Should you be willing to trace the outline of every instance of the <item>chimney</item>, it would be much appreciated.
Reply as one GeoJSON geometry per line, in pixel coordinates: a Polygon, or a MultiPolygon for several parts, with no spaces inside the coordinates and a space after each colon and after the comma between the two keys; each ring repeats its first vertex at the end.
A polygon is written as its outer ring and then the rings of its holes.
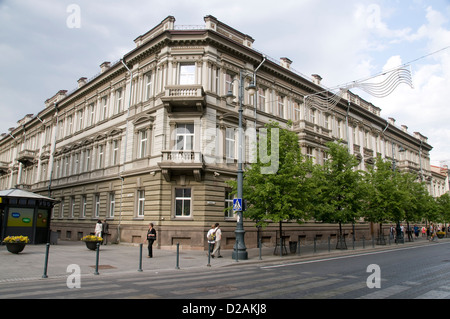
{"type": "Polygon", "coordinates": [[[82,77],[77,81],[78,83],[78,88],[79,88],[86,84],[87,80],[87,79],[86,77],[82,77]]]}
{"type": "Polygon", "coordinates": [[[321,84],[322,77],[321,76],[317,74],[313,74],[312,77],[313,79],[312,80],[314,84],[319,85],[321,84]]]}
{"type": "Polygon", "coordinates": [[[401,126],[403,131],[406,132],[407,132],[408,128],[406,125],[403,125],[401,126]]]}
{"type": "Polygon", "coordinates": [[[395,125],[395,119],[391,117],[390,118],[389,116],[388,121],[390,125],[395,125]]]}
{"type": "Polygon", "coordinates": [[[281,66],[289,70],[290,70],[290,65],[291,67],[292,61],[288,58],[284,57],[280,59],[280,62],[281,66]]]}
{"type": "Polygon", "coordinates": [[[110,62],[107,61],[103,62],[100,66],[101,70],[101,74],[102,73],[109,69],[110,67],[110,62]]]}

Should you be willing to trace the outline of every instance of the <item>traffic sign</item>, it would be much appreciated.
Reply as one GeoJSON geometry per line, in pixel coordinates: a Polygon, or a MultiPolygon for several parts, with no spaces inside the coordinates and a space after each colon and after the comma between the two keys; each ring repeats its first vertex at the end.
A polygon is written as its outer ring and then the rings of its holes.
{"type": "Polygon", "coordinates": [[[244,210],[242,208],[242,199],[240,198],[236,199],[233,199],[233,211],[236,212],[244,210]]]}

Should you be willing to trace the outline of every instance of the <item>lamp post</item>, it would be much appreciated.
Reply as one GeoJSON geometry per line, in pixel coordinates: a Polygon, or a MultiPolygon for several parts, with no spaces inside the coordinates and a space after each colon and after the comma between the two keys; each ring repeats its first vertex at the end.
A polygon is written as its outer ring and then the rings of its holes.
{"type": "MultiPolygon", "coordinates": [[[[242,69],[240,72],[238,98],[239,108],[238,112],[239,116],[239,123],[238,134],[239,138],[238,143],[238,158],[237,181],[237,197],[243,204],[243,165],[242,167],[243,156],[242,152],[243,146],[243,127],[242,123],[243,117],[243,100],[244,94],[243,79],[244,73],[242,69]]],[[[245,231],[243,225],[243,205],[241,205],[239,209],[235,210],[237,217],[237,222],[235,231],[236,241],[233,250],[232,259],[241,260],[248,260],[248,255],[245,244],[245,231]]],[[[235,97],[230,89],[226,96],[227,103],[231,104],[235,97]]],[[[254,95],[256,91],[256,87],[253,82],[246,89],[248,90],[250,95],[254,95]]]]}
{"type": "MultiPolygon", "coordinates": [[[[397,221],[396,230],[396,242],[399,243],[404,243],[404,236],[401,230],[400,221],[397,221]]],[[[392,151],[393,165],[393,169],[395,175],[396,169],[396,163],[395,154],[394,141],[392,141],[392,151]]],[[[401,146],[399,146],[399,152],[405,152],[406,150],[401,146]]]]}

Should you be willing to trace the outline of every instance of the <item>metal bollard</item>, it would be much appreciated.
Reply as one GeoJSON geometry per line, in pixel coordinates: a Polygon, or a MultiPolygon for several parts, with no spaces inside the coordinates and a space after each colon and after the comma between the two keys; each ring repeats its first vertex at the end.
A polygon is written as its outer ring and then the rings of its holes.
{"type": "Polygon", "coordinates": [[[239,242],[236,238],[236,262],[238,262],[239,248],[239,242]]]}
{"type": "Polygon", "coordinates": [[[261,237],[259,240],[259,260],[262,260],[262,248],[261,237]]]}
{"type": "Polygon", "coordinates": [[[45,260],[44,269],[44,273],[42,277],[43,278],[48,278],[47,274],[48,262],[49,249],[50,245],[48,242],[46,245],[46,248],[45,260]]]}
{"type": "Polygon", "coordinates": [[[210,261],[211,253],[211,243],[208,243],[208,262],[207,267],[211,267],[210,261]]]}
{"type": "Polygon", "coordinates": [[[143,245],[144,244],[140,243],[139,258],[139,267],[138,271],[140,272],[144,271],[142,269],[142,253],[143,245]]]}
{"type": "Polygon", "coordinates": [[[180,269],[179,264],[179,243],[177,243],[177,247],[176,262],[176,269],[180,269]]]}
{"type": "Polygon", "coordinates": [[[297,248],[298,246],[298,250],[297,253],[299,257],[301,255],[300,250],[301,244],[300,239],[298,239],[297,248]]]}
{"type": "Polygon", "coordinates": [[[96,245],[97,246],[96,249],[96,263],[94,275],[99,275],[98,269],[99,259],[99,252],[100,244],[98,241],[96,245]]]}
{"type": "Polygon", "coordinates": [[[329,235],[328,240],[328,252],[332,251],[331,250],[331,238],[329,235]]]}

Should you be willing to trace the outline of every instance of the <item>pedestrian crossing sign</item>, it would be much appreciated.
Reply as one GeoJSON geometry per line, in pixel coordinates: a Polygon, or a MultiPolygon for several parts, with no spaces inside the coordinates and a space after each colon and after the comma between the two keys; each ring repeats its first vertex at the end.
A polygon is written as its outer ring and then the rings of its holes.
{"type": "Polygon", "coordinates": [[[242,199],[240,198],[238,199],[233,199],[233,211],[236,212],[244,210],[242,208],[242,199]]]}

